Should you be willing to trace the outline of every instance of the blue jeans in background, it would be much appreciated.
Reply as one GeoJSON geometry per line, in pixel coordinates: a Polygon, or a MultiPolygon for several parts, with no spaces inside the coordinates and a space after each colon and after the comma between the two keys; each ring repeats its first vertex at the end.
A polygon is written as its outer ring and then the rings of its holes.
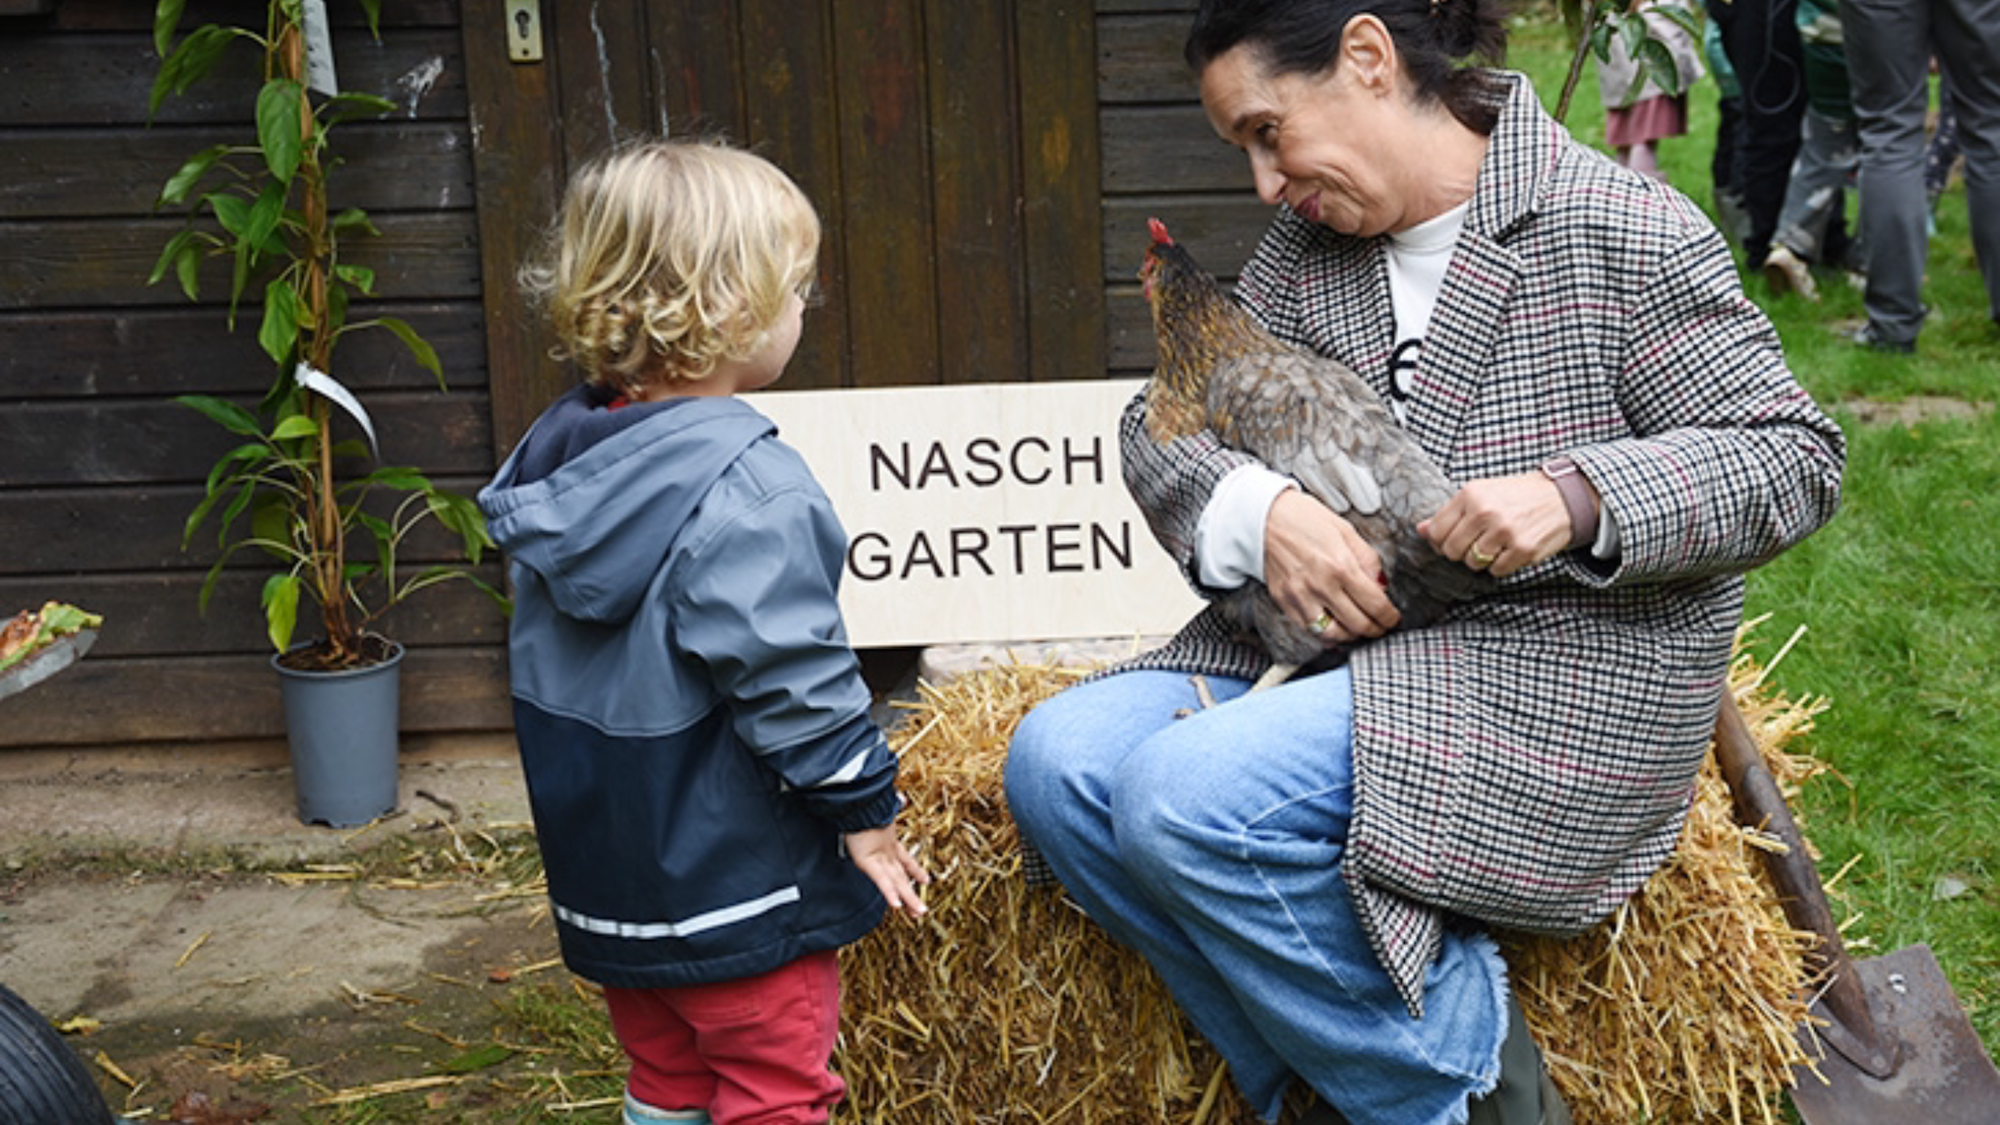
{"type": "Polygon", "coordinates": [[[1006,770],[1006,797],[1022,833],[1045,857],[1073,898],[1112,936],[1139,951],[1165,981],[1183,1012],[1227,1061],[1240,1091],[1266,1120],[1275,1120],[1288,1082],[1299,1076],[1354,1125],[1455,1125],[1466,1120],[1468,1099],[1494,1088],[1508,1018],[1505,966],[1493,941],[1480,931],[1451,929],[1427,978],[1424,1019],[1414,1020],[1369,946],[1342,875],[1341,862],[1353,800],[1351,675],[1345,667],[1246,696],[1247,681],[1210,677],[1219,706],[1176,720],[1176,710],[1201,707],[1186,674],[1132,671],[1080,684],[1038,706],[1017,726],[1006,770]]]}

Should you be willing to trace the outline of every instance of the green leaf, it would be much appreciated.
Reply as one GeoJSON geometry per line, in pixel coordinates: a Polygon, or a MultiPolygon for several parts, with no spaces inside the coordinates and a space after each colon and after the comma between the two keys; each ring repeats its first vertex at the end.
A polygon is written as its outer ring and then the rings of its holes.
{"type": "Polygon", "coordinates": [[[405,466],[386,466],[378,468],[356,483],[369,487],[379,487],[407,492],[430,492],[433,488],[428,478],[413,468],[405,466]]]}
{"type": "Polygon", "coordinates": [[[239,239],[235,245],[232,259],[231,284],[227,321],[229,331],[234,331],[236,314],[243,294],[247,287],[251,268],[256,256],[254,249],[249,242],[239,239]]]}
{"type": "Polygon", "coordinates": [[[249,31],[210,24],[200,27],[183,39],[170,55],[166,55],[153,84],[149,98],[148,113],[149,122],[167,96],[180,94],[211,71],[216,60],[233,39],[239,35],[250,36],[249,31]]]}
{"type": "Polygon", "coordinates": [[[1641,44],[1649,38],[1643,17],[1627,13],[1622,13],[1612,18],[1612,23],[1620,39],[1628,57],[1636,59],[1640,56],[1641,44]]]}
{"type": "Polygon", "coordinates": [[[313,437],[319,434],[318,425],[310,416],[303,414],[291,414],[282,419],[269,435],[273,442],[313,437]]]}
{"type": "Polygon", "coordinates": [[[441,365],[436,352],[408,323],[398,318],[384,317],[378,319],[378,323],[400,339],[411,352],[417,361],[437,378],[441,389],[445,386],[441,365]]]}
{"type": "Polygon", "coordinates": [[[209,207],[224,230],[240,240],[250,225],[251,204],[249,200],[230,192],[213,192],[203,196],[201,201],[209,207]]]}
{"type": "Polygon", "coordinates": [[[380,0],[360,0],[366,15],[372,36],[378,41],[380,40],[380,0]]]}
{"type": "Polygon", "coordinates": [[[299,543],[303,540],[297,522],[304,519],[303,509],[296,509],[282,496],[266,494],[251,516],[251,530],[253,538],[264,544],[269,552],[280,559],[286,557],[280,546],[299,543]]]}
{"type": "Polygon", "coordinates": [[[291,640],[296,626],[301,580],[294,572],[272,575],[263,588],[262,603],[266,613],[268,635],[277,651],[282,653],[291,647],[291,640]]]}
{"type": "Polygon", "coordinates": [[[1648,78],[1663,91],[1670,95],[1678,95],[1685,92],[1681,80],[1678,68],[1670,49],[1658,39],[1646,38],[1641,44],[1637,57],[1648,78]]]}
{"type": "Polygon", "coordinates": [[[223,571],[223,564],[227,558],[227,552],[208,570],[198,595],[198,613],[205,616],[207,607],[215,587],[223,571]]]}
{"type": "Polygon", "coordinates": [[[1608,23],[1598,23],[1593,29],[1591,35],[1591,49],[1600,61],[1608,61],[1610,56],[1610,46],[1614,30],[1613,24],[1608,23]]]}
{"type": "Polygon", "coordinates": [[[327,287],[327,307],[326,311],[329,328],[337,334],[345,323],[349,304],[349,296],[345,286],[336,286],[327,287]]]}
{"type": "Polygon", "coordinates": [[[157,202],[179,204],[185,202],[190,191],[204,177],[217,161],[229,151],[229,145],[219,144],[203,150],[187,161],[163,186],[157,202]]]}
{"type": "Polygon", "coordinates": [[[277,77],[267,81],[258,94],[256,109],[257,133],[267,166],[280,183],[289,185],[303,157],[302,115],[305,111],[305,90],[300,83],[289,78],[277,77]]]}
{"type": "Polygon", "coordinates": [[[338,265],[334,271],[337,277],[367,295],[373,295],[373,286],[376,272],[368,267],[356,265],[338,265]]]}
{"type": "Polygon", "coordinates": [[[380,236],[380,231],[372,222],[365,210],[358,208],[348,208],[331,217],[329,221],[330,227],[336,234],[347,235],[357,231],[373,236],[380,236]]]}
{"type": "Polygon", "coordinates": [[[185,10],[185,0],[160,0],[156,5],[154,21],[154,42],[156,53],[163,59],[168,56],[171,42],[185,10]]]}
{"type": "Polygon", "coordinates": [[[273,243],[273,236],[284,218],[287,189],[279,183],[271,182],[266,184],[248,213],[243,238],[255,251],[253,258],[267,252],[283,250],[282,243],[273,243]]]}
{"type": "Polygon", "coordinates": [[[432,513],[440,522],[459,536],[469,561],[476,565],[480,562],[484,551],[492,546],[483,515],[474,502],[462,496],[447,492],[433,492],[427,498],[432,513]]]}
{"type": "MultiPolygon", "coordinates": [[[[190,513],[184,522],[182,550],[186,551],[195,533],[200,527],[215,504],[220,498],[221,494],[210,490],[190,513]]],[[[206,597],[205,593],[202,600],[205,605],[206,597]]]]}
{"type": "Polygon", "coordinates": [[[259,344],[274,361],[283,364],[291,358],[299,335],[299,301],[297,292],[288,278],[281,276],[268,284],[266,288],[263,317],[258,336],[259,344]]]}
{"type": "Polygon", "coordinates": [[[1649,12],[1656,13],[1668,19],[1689,33],[1694,39],[1699,40],[1703,37],[1704,29],[1701,19],[1692,8],[1682,6],[1678,4],[1660,4],[1648,9],[1649,12]]]}
{"type": "MultiPolygon", "coordinates": [[[[182,230],[168,240],[146,281],[149,286],[155,284],[164,277],[169,268],[174,268],[182,255],[193,250],[196,236],[193,230],[182,230]]],[[[191,298],[195,295],[190,293],[191,298]]]]}
{"type": "Polygon", "coordinates": [[[221,399],[203,395],[183,395],[176,398],[176,402],[196,410],[232,432],[241,436],[262,438],[261,427],[254,415],[233,403],[221,399]]]}
{"type": "Polygon", "coordinates": [[[237,472],[245,471],[237,466],[239,462],[259,462],[269,456],[268,447],[260,442],[240,445],[218,459],[211,468],[206,481],[206,493],[212,497],[220,492],[225,483],[225,479],[234,480],[237,472]]]}
{"type": "Polygon", "coordinates": [[[198,284],[199,254],[192,244],[184,249],[175,262],[175,267],[177,279],[185,294],[191,300],[198,299],[198,284]]]}
{"type": "Polygon", "coordinates": [[[320,108],[321,115],[329,125],[357,119],[379,117],[393,112],[399,108],[396,102],[376,95],[356,92],[343,92],[326,100],[320,108]]]}

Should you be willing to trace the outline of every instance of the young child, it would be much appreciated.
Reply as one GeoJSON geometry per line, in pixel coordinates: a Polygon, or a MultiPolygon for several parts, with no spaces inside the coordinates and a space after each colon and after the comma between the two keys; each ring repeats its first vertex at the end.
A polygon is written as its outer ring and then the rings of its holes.
{"type": "Polygon", "coordinates": [[[509,555],[515,607],[510,633],[511,688],[517,735],[563,956],[572,972],[603,985],[614,1030],[631,1060],[624,1122],[822,1123],[845,1087],[827,1068],[837,1029],[837,948],[870,932],[889,906],[919,916],[926,873],[895,836],[897,762],[870,716],[871,701],[835,601],[847,540],[821,488],[768,420],[734,395],[773,384],[797,347],[821,229],[801,189],[763,158],[713,142],[658,142],[621,150],[588,166],[570,183],[545,260],[523,272],[523,285],[549,307],[561,349],[587,380],[552,404],[478,497],[495,539],[509,555]]]}
{"type": "Polygon", "coordinates": [[[1648,36],[1666,46],[1680,81],[1680,91],[1670,93],[1650,79],[1616,34],[1612,37],[1610,59],[1598,61],[1601,100],[1606,114],[1606,142],[1615,150],[1617,162],[1665,183],[1667,178],[1658,161],[1658,143],[1665,138],[1687,133],[1687,90],[1702,76],[1701,45],[1677,23],[1655,11],[1662,0],[1633,0],[1630,10],[1644,18],[1648,36]]]}

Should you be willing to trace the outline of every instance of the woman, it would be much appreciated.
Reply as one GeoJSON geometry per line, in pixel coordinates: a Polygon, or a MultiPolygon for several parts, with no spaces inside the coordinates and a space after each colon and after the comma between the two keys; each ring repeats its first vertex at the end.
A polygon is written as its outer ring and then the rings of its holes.
{"type": "Polygon", "coordinates": [[[1453,64],[1504,50],[1503,14],[1491,0],[1212,0],[1202,5],[1186,47],[1210,122],[1249,157],[1259,195],[1280,210],[1238,283],[1237,300],[1276,334],[1342,360],[1367,378],[1461,489],[1424,527],[1441,553],[1504,579],[1498,593],[1422,630],[1400,631],[1373,553],[1340,517],[1204,432],[1160,449],[1143,435],[1143,398],[1128,407],[1122,431],[1128,485],[1197,590],[1212,592],[1260,577],[1289,615],[1321,633],[1340,666],[1245,697],[1267,659],[1206,611],[1165,647],[1045,702],[1017,730],[1007,771],[1007,797],[1023,832],[1094,920],[1148,957],[1257,1111],[1272,1120],[1293,1077],[1318,1093],[1313,1120],[1414,1123],[1563,1121],[1483,925],[1575,934],[1610,913],[1672,850],[1714,717],[1742,604],[1742,573],[1819,528],[1837,507],[1845,443],[1788,372],[1772,327],[1742,293],[1724,240],[1685,197],[1572,141],[1521,76],[1453,64]],[[1177,721],[1176,710],[1199,707],[1188,672],[1204,673],[1221,705],[1177,721]]]}

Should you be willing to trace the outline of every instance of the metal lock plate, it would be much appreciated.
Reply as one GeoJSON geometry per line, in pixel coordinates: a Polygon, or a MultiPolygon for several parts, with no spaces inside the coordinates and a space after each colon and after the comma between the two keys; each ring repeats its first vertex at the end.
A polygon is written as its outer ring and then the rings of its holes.
{"type": "Polygon", "coordinates": [[[510,59],[517,63],[541,61],[543,56],[542,32],[538,0],[507,0],[505,7],[507,36],[510,59]]]}

